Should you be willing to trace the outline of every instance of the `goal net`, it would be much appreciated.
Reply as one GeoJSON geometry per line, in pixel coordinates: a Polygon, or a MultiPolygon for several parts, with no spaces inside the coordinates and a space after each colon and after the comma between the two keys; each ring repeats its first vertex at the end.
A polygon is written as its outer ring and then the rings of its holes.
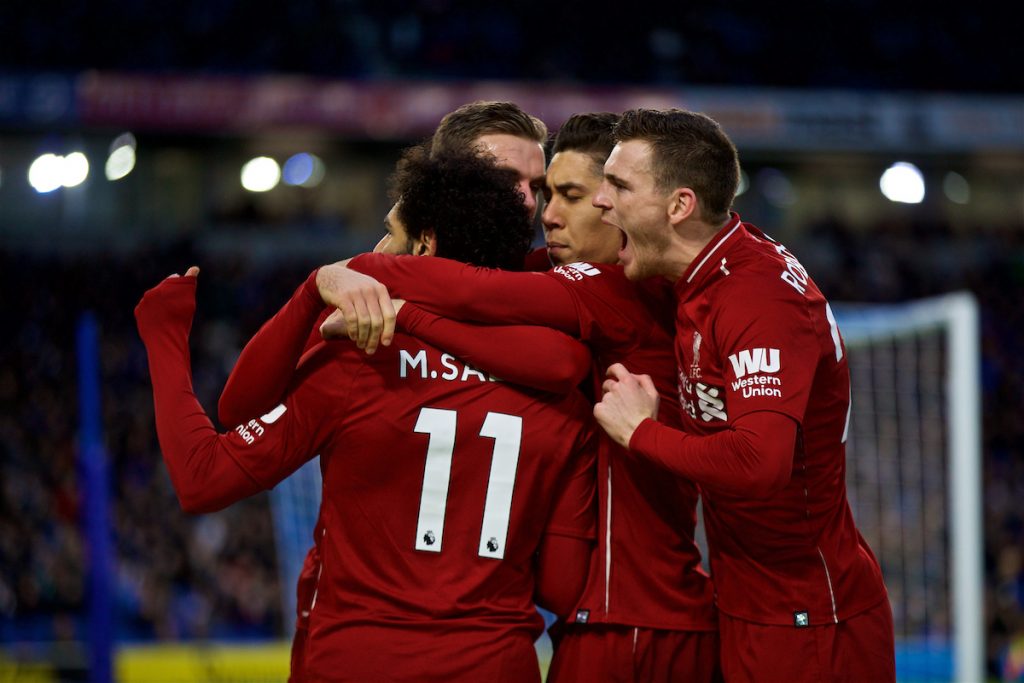
{"type": "MultiPolygon", "coordinates": [[[[893,305],[837,305],[833,307],[847,347],[852,381],[852,404],[847,446],[847,479],[849,496],[856,522],[881,563],[893,609],[897,647],[897,678],[904,683],[984,680],[982,537],[980,485],[980,382],[977,305],[969,294],[954,295],[893,305]]],[[[286,621],[290,628],[295,612],[295,585],[314,530],[321,494],[319,462],[316,458],[271,492],[286,621]]]]}
{"type": "Polygon", "coordinates": [[[977,304],[969,294],[952,295],[894,305],[838,305],[833,307],[848,350],[852,390],[851,413],[847,445],[847,479],[849,498],[857,525],[880,561],[893,609],[897,647],[897,678],[901,681],[984,681],[980,418],[980,358],[977,304]]]}

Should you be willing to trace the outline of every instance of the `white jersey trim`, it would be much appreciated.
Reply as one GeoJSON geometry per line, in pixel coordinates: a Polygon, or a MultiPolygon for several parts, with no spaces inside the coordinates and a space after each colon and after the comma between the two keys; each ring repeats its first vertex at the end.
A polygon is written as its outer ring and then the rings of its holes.
{"type": "Polygon", "coordinates": [[[735,226],[725,234],[705,256],[696,267],[685,282],[690,283],[704,265],[721,245],[740,227],[741,223],[737,217],[735,226]]]}

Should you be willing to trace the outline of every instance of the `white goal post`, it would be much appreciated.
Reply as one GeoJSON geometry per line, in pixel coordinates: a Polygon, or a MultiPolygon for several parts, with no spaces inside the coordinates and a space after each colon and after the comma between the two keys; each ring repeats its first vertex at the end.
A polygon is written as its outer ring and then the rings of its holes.
{"type": "Polygon", "coordinates": [[[847,447],[847,478],[851,504],[858,525],[881,562],[895,612],[899,680],[952,680],[969,682],[985,680],[982,501],[981,496],[981,380],[978,305],[971,294],[956,294],[892,305],[836,305],[834,310],[849,353],[852,385],[851,433],[847,447]]]}

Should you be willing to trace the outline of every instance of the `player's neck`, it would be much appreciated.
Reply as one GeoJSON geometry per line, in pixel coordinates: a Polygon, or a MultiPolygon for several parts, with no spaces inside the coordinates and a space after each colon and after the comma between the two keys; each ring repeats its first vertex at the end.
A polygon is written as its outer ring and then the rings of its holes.
{"type": "Polygon", "coordinates": [[[723,226],[716,226],[698,220],[684,221],[675,228],[675,236],[669,249],[665,256],[665,260],[670,266],[670,272],[665,274],[672,279],[679,279],[691,264],[703,250],[715,237],[723,226]]]}

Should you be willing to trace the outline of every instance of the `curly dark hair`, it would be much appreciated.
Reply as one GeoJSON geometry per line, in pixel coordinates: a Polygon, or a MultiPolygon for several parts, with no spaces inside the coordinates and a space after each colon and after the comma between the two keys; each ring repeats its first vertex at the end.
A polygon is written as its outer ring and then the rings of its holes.
{"type": "Polygon", "coordinates": [[[523,196],[518,190],[515,172],[497,167],[494,156],[466,151],[456,153],[450,150],[431,158],[428,145],[417,145],[404,152],[390,181],[389,196],[397,205],[398,215],[410,239],[419,238],[427,229],[434,230],[437,246],[436,255],[478,266],[514,270],[521,269],[533,237],[533,227],[523,207],[523,196]]]}

